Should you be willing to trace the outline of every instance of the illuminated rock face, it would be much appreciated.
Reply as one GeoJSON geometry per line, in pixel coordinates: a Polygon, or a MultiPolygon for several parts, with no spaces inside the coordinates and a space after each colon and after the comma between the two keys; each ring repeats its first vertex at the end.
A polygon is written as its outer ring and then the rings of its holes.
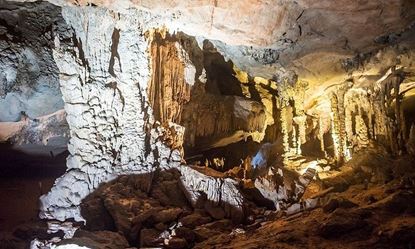
{"type": "Polygon", "coordinates": [[[358,66],[350,68],[350,80],[326,89],[325,94],[317,99],[314,106],[309,106],[307,111],[309,115],[318,116],[320,126],[330,123],[336,157],[339,160],[349,159],[352,153],[374,145],[380,145],[384,147],[391,153],[397,155],[411,151],[411,135],[410,130],[414,123],[413,112],[409,108],[409,103],[413,103],[413,73],[414,68],[412,63],[414,56],[414,49],[412,45],[405,47],[405,52],[397,48],[386,48],[370,56],[358,66]],[[331,117],[325,117],[324,112],[331,112],[331,117]]]}
{"type": "Polygon", "coordinates": [[[61,12],[65,20],[74,30],[74,46],[68,46],[61,41],[59,36],[55,38],[54,58],[59,69],[61,88],[67,114],[67,119],[71,132],[71,137],[68,147],[70,154],[67,160],[67,173],[57,180],[50,193],[41,197],[41,217],[62,220],[70,218],[80,221],[79,203],[100,184],[121,174],[142,173],[153,171],[155,168],[164,169],[180,164],[179,151],[172,151],[161,143],[161,130],[154,126],[150,108],[149,108],[145,89],[149,80],[149,61],[144,33],[140,13],[132,11],[126,14],[118,14],[105,9],[91,8],[64,7],[61,12]]]}
{"type": "Polygon", "coordinates": [[[340,162],[348,159],[351,154],[374,144],[381,144],[397,155],[404,150],[413,153],[414,129],[411,109],[413,73],[413,26],[408,25],[413,19],[411,2],[395,0],[385,8],[386,2],[367,1],[363,3],[343,0],[341,4],[325,1],[304,1],[275,3],[247,1],[239,8],[228,1],[219,1],[215,3],[173,2],[173,9],[164,1],[142,1],[139,5],[125,0],[118,6],[109,2],[94,1],[101,7],[62,6],[62,16],[69,27],[66,36],[57,32],[53,38],[53,58],[59,72],[59,79],[71,134],[67,173],[58,180],[50,193],[42,197],[41,217],[63,220],[70,218],[81,220],[78,207],[82,199],[102,183],[122,174],[141,173],[178,166],[184,153],[183,147],[198,150],[228,145],[252,137],[255,142],[279,144],[278,152],[285,160],[294,155],[308,155],[307,145],[317,146],[321,157],[331,156],[340,162]],[[163,35],[154,30],[166,26],[163,35]],[[386,26],[378,15],[389,19],[386,26]],[[169,35],[176,30],[186,32],[169,35]],[[397,42],[403,47],[392,47],[397,42]]]}

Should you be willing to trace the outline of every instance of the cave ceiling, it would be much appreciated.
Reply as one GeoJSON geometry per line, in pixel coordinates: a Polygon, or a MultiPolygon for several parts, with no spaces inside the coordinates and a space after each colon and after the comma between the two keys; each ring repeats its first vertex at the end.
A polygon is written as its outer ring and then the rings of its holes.
{"type": "Polygon", "coordinates": [[[344,0],[337,1],[325,0],[309,0],[289,1],[285,0],[261,1],[202,0],[198,1],[162,1],[144,0],[140,1],[128,0],[116,1],[88,0],[50,0],[53,4],[62,5],[72,4],[104,6],[119,12],[125,11],[132,7],[142,10],[153,16],[153,26],[166,26],[170,32],[179,31],[196,37],[201,41],[209,38],[226,58],[230,59],[240,68],[255,76],[270,78],[281,68],[295,71],[299,77],[312,83],[337,82],[346,79],[347,72],[342,65],[346,59],[381,49],[389,45],[408,40],[407,32],[413,29],[412,24],[415,19],[415,2],[410,0],[364,0],[360,1],[344,0]]]}

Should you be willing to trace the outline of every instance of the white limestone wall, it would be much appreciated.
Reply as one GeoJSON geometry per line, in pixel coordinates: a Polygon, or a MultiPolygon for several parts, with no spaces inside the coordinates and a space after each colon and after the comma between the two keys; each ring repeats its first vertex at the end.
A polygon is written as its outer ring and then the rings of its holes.
{"type": "Polygon", "coordinates": [[[146,92],[150,69],[147,47],[148,43],[145,37],[146,17],[143,13],[133,10],[120,14],[103,8],[81,7],[63,7],[62,10],[65,21],[73,28],[75,35],[74,46],[70,47],[60,44],[59,37],[55,37],[54,58],[60,72],[60,83],[65,105],[71,138],[68,146],[70,154],[67,160],[67,172],[55,181],[55,185],[49,193],[41,197],[40,218],[63,220],[71,218],[82,220],[79,205],[84,198],[101,184],[123,174],[141,173],[178,166],[181,160],[179,151],[172,151],[162,143],[160,128],[152,128],[154,121],[147,101],[146,92]]]}

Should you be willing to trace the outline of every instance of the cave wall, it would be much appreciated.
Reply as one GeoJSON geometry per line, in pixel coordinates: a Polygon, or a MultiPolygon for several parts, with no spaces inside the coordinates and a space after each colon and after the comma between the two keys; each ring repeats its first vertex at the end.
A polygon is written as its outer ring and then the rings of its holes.
{"type": "Polygon", "coordinates": [[[65,106],[71,136],[68,147],[70,154],[67,160],[67,172],[61,177],[57,179],[54,186],[49,193],[41,197],[40,218],[64,220],[71,218],[82,220],[79,208],[80,201],[100,184],[122,174],[145,173],[177,166],[180,162],[180,154],[178,150],[171,151],[163,142],[163,128],[154,123],[151,109],[148,104],[146,90],[150,73],[148,46],[144,28],[146,15],[133,10],[126,13],[117,13],[107,9],[90,7],[62,7],[62,14],[66,22],[74,31],[73,41],[72,45],[65,44],[60,36],[55,37],[54,59],[59,69],[60,84],[65,106]]]}
{"type": "Polygon", "coordinates": [[[352,154],[370,147],[377,146],[381,147],[394,155],[402,155],[412,151],[410,131],[414,125],[414,120],[408,104],[411,100],[411,92],[414,86],[414,69],[413,65],[414,55],[413,38],[409,38],[399,46],[393,46],[375,51],[363,59],[354,58],[361,61],[348,69],[350,78],[346,81],[339,84],[328,87],[320,98],[316,99],[312,107],[307,107],[307,114],[318,118],[320,127],[326,127],[321,133],[331,134],[333,139],[334,157],[340,162],[350,159],[352,154]],[[330,113],[329,117],[322,113],[330,113]]]}
{"type": "Polygon", "coordinates": [[[66,115],[59,83],[58,68],[54,60],[52,50],[54,46],[53,38],[58,35],[62,37],[64,43],[71,42],[71,30],[66,24],[61,14],[61,8],[46,2],[26,3],[3,1],[0,4],[0,131],[0,143],[5,143],[17,150],[23,149],[27,153],[32,154],[31,149],[25,150],[27,144],[40,150],[47,150],[43,145],[50,145],[65,148],[69,133],[69,129],[66,119],[66,115]]]}
{"type": "Polygon", "coordinates": [[[181,146],[199,151],[211,147],[222,146],[245,139],[249,136],[261,136],[256,133],[264,133],[266,126],[266,119],[265,108],[259,99],[248,99],[242,93],[241,84],[235,75],[232,62],[226,61],[213,47],[205,46],[200,47],[195,38],[181,33],[173,35],[157,30],[152,35],[150,55],[151,55],[152,76],[148,90],[149,101],[154,111],[155,119],[164,125],[167,129],[173,124],[183,127],[184,132],[181,146]]]}
{"type": "Polygon", "coordinates": [[[59,87],[58,69],[52,55],[53,41],[53,37],[57,34],[62,34],[68,32],[65,24],[60,12],[60,7],[45,2],[39,3],[21,3],[2,1],[0,5],[0,116],[0,122],[20,121],[22,111],[31,118],[35,118],[53,113],[63,108],[63,102],[59,87]]]}

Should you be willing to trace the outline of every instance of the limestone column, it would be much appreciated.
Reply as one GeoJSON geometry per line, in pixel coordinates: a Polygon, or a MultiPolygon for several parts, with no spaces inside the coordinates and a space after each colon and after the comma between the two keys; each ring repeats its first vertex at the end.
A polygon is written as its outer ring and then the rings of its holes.
{"type": "Polygon", "coordinates": [[[61,220],[72,218],[78,221],[83,219],[80,214],[79,203],[101,183],[110,180],[121,174],[144,173],[153,171],[157,168],[163,169],[179,165],[180,161],[180,151],[171,151],[160,139],[161,130],[153,128],[152,112],[147,103],[146,89],[150,75],[148,52],[148,43],[144,35],[145,17],[134,9],[122,14],[102,8],[64,6],[61,11],[65,20],[74,31],[73,46],[61,45],[60,38],[55,36],[54,58],[60,72],[60,81],[71,137],[68,147],[70,154],[67,160],[67,171],[62,177],[58,178],[50,192],[41,197],[40,217],[61,220]]]}
{"type": "Polygon", "coordinates": [[[305,143],[306,141],[306,116],[304,115],[300,116],[297,116],[293,118],[293,120],[297,126],[298,127],[297,144],[297,154],[301,154],[301,145],[305,143]]]}

